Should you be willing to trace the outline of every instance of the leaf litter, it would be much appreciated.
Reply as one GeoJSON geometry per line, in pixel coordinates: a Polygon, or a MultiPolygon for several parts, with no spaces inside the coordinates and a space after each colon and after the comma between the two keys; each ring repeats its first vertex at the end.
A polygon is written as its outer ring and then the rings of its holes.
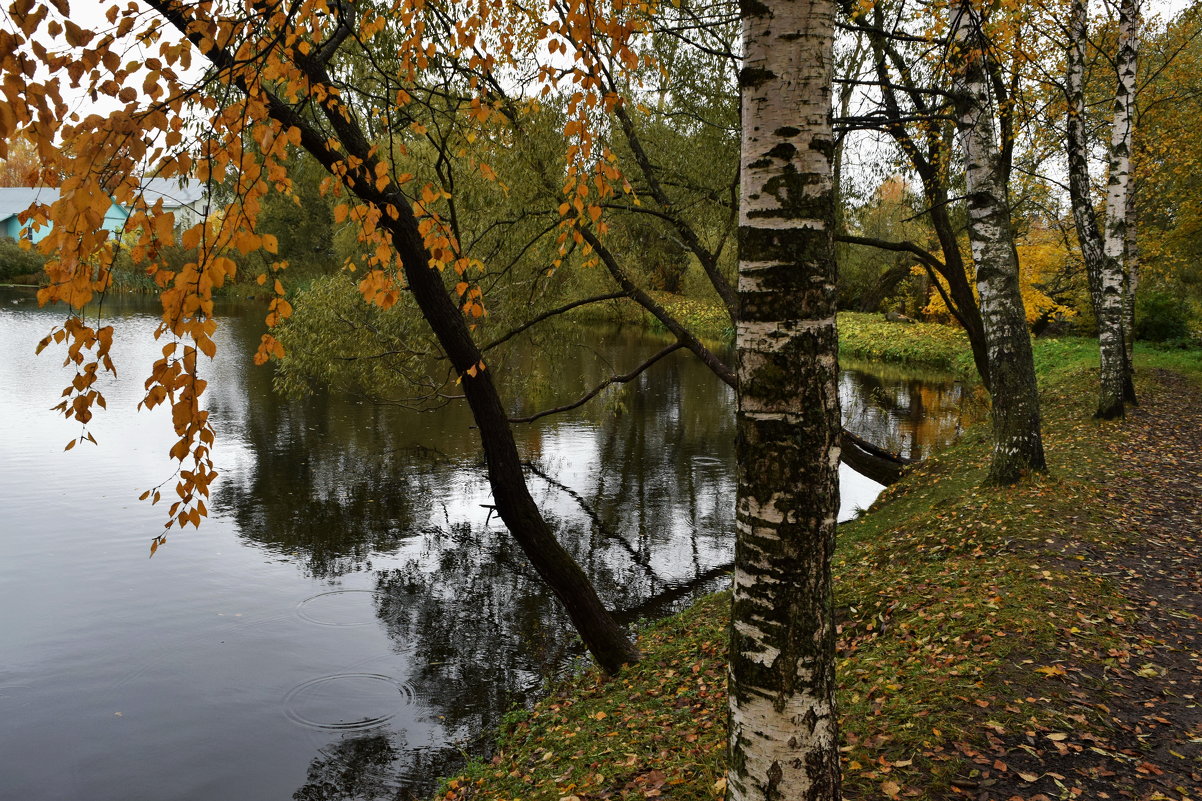
{"type": "MultiPolygon", "coordinates": [[[[1007,490],[981,490],[990,445],[979,427],[886,492],[867,516],[842,528],[836,561],[842,754],[846,798],[962,798],[983,801],[1051,801],[1055,799],[1118,799],[1202,801],[1202,639],[1202,564],[1196,548],[1202,532],[1202,393],[1184,377],[1158,370],[1141,380],[1145,403],[1120,423],[1091,421],[1085,392],[1093,373],[1088,350],[1072,345],[1044,357],[1046,434],[1053,471],[1007,490]]],[[[645,660],[611,681],[591,672],[567,678],[533,709],[513,714],[491,759],[475,761],[440,791],[449,799],[719,799],[725,791],[725,632],[728,596],[720,593],[646,629],[639,640],[645,660]]]]}

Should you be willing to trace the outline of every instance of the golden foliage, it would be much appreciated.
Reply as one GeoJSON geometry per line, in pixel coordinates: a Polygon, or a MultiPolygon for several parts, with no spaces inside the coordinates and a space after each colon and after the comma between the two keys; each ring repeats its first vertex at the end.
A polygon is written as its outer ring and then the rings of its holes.
{"type": "MultiPolygon", "coordinates": [[[[1075,310],[1054,300],[1043,289],[1056,277],[1065,273],[1075,257],[1066,247],[1062,238],[1049,229],[1037,227],[1018,240],[1016,246],[1018,254],[1020,275],[1020,288],[1028,326],[1046,316],[1058,315],[1071,316],[1075,314],[1075,310]]],[[[940,292],[933,291],[922,313],[927,318],[948,323],[952,318],[940,292]]],[[[964,243],[965,261],[971,271],[971,258],[967,252],[967,243],[964,243]]],[[[970,272],[969,277],[976,296],[976,287],[970,272]]],[[[917,266],[914,271],[919,275],[926,272],[917,266]]],[[[937,278],[946,291],[947,284],[942,278],[937,278]]]]}
{"type": "MultiPolygon", "coordinates": [[[[101,224],[112,203],[132,209],[125,234],[135,263],[144,263],[160,290],[162,354],[145,383],[144,406],[169,405],[177,438],[170,455],[180,463],[167,525],[199,524],[214,476],[211,454],[214,433],[204,406],[198,356],[216,353],[213,295],[254,254],[269,262],[279,243],[255,229],[264,196],[271,190],[289,192],[288,149],[304,148],[332,175],[326,190],[347,197],[334,214],[355,224],[370,255],[360,287],[365,299],[386,306],[397,302],[404,288],[393,242],[402,205],[410,205],[432,268],[456,270],[461,308],[471,320],[484,316],[481,263],[465,252],[453,229],[450,188],[428,182],[415,192],[406,188],[413,176],[396,168],[394,156],[413,156],[404,139],[365,143],[361,115],[408,120],[407,142],[421,142],[432,134],[410,109],[435,64],[453,64],[468,97],[460,115],[470,143],[478,130],[487,137],[506,113],[502,76],[536,67],[536,95],[558,94],[565,99],[567,136],[559,241],[562,254],[581,244],[580,225],[605,231],[601,203],[618,191],[632,191],[598,137],[601,120],[621,102],[615,81],[647,61],[634,47],[656,0],[567,0],[548,9],[511,0],[452,0],[433,9],[422,0],[396,0],[371,6],[319,0],[231,0],[112,3],[100,24],[88,27],[73,19],[66,1],[12,0],[0,29],[0,158],[34,153],[44,181],[59,185],[59,199],[30,209],[24,216],[50,233],[36,245],[48,259],[40,303],[63,302],[74,311],[42,344],[62,344],[76,373],[58,410],[85,425],[104,398],[95,387],[98,372],[114,370],[108,351],[113,329],[86,321],[81,309],[109,287],[117,244],[101,224]],[[160,201],[148,203],[140,190],[140,174],[225,185],[234,200],[221,212],[180,232],[160,201]],[[379,96],[350,97],[354,84],[331,75],[343,44],[363,55],[394,105],[379,109],[379,96]],[[168,269],[162,248],[177,244],[198,254],[180,269],[168,269]],[[68,101],[85,95],[108,112],[77,113],[68,101]]],[[[273,290],[265,318],[269,330],[292,313],[282,278],[287,263],[276,259],[258,280],[273,290]]],[[[285,356],[280,342],[270,332],[263,334],[255,362],[285,356]]],[[[492,165],[460,151],[484,180],[504,184],[492,165]]],[[[159,487],[143,497],[160,500],[159,487]]]]}

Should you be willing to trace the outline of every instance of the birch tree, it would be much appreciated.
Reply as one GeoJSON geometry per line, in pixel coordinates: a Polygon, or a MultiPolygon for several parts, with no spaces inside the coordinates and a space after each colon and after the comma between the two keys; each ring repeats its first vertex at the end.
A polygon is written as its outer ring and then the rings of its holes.
{"type": "Polygon", "coordinates": [[[1099,343],[1101,352],[1101,395],[1096,415],[1101,418],[1121,417],[1125,414],[1124,400],[1135,400],[1126,340],[1128,334],[1125,320],[1128,309],[1126,296],[1130,287],[1126,268],[1128,245],[1128,213],[1131,189],[1131,161],[1134,127],[1137,57],[1137,32],[1138,0],[1121,0],[1119,7],[1119,34],[1116,67],[1118,72],[1109,150],[1104,243],[1105,260],[1099,277],[1098,300],[1099,343]]]}
{"type": "Polygon", "coordinates": [[[953,211],[954,196],[951,163],[954,128],[949,124],[947,102],[951,94],[945,60],[935,54],[945,52],[947,41],[924,29],[925,18],[920,16],[917,32],[904,29],[900,21],[908,18],[904,4],[877,3],[857,7],[849,17],[848,28],[864,36],[871,60],[871,74],[862,78],[850,77],[836,80],[846,87],[871,86],[876,107],[856,119],[843,114],[840,123],[849,129],[880,130],[889,137],[920,181],[926,206],[922,215],[930,225],[938,244],[938,256],[913,241],[896,241],[842,234],[838,240],[851,244],[910,254],[927,272],[950,315],[963,327],[972,348],[974,361],[983,385],[991,389],[992,379],[981,313],[958,237],[960,230],[953,211]]]}
{"type": "Polygon", "coordinates": [[[1039,404],[1030,338],[1020,289],[1019,268],[1008,198],[1008,164],[999,147],[990,88],[991,82],[990,43],[984,31],[982,16],[970,0],[958,0],[952,11],[952,56],[955,65],[957,133],[965,164],[969,237],[992,378],[992,415],[994,450],[989,475],[990,483],[1012,484],[1028,471],[1045,471],[1039,404]]]}
{"type": "MultiPolygon", "coordinates": [[[[84,427],[68,448],[92,438],[85,425],[106,402],[98,378],[115,369],[110,351],[115,328],[84,317],[84,306],[108,290],[116,246],[98,222],[113,201],[135,209],[128,225],[135,262],[149,263],[164,310],[155,337],[164,343],[140,406],[168,405],[177,439],[169,454],[179,464],[173,491],[148,490],[142,498],[170,503],[166,527],[200,524],[215,475],[212,452],[216,434],[202,400],[207,384],[200,371],[217,349],[213,291],[235,277],[239,260],[256,253],[272,264],[259,280],[273,290],[266,321],[272,327],[290,315],[277,239],[256,226],[269,186],[291,188],[287,154],[298,147],[314,157],[342,198],[334,217],[355,222],[372,255],[359,288],[366,300],[384,307],[410,297],[439,345],[474,416],[497,512],[606,672],[638,659],[638,652],[601,601],[586,574],[557,540],[528,490],[504,403],[470,323],[485,313],[477,274],[438,208],[447,192],[398,169],[399,152],[421,135],[423,110],[454,100],[461,116],[482,125],[494,112],[479,77],[528,57],[515,43],[528,36],[554,54],[565,36],[600,37],[637,63],[629,44],[647,8],[627,3],[606,7],[567,2],[556,20],[521,5],[468,1],[431,7],[419,1],[285,0],[156,0],[108,7],[90,28],[66,1],[13,0],[0,33],[0,69],[5,103],[0,103],[0,158],[7,139],[20,128],[43,162],[42,179],[61,184],[58,200],[29,210],[32,220],[51,229],[38,246],[49,258],[40,303],[62,302],[72,311],[38,348],[63,343],[75,374],[57,410],[84,427]],[[221,214],[176,234],[173,215],[141,196],[142,174],[198,179],[230,186],[234,200],[221,214]],[[82,95],[106,96],[113,111],[80,115],[61,97],[67,81],[82,95]],[[162,249],[177,242],[197,250],[196,260],[172,271],[161,257],[162,249]],[[126,53],[137,46],[145,58],[127,60],[126,53]],[[203,76],[192,68],[194,57],[205,62],[203,76]],[[392,135],[382,143],[376,135],[380,128],[392,135]]],[[[606,161],[592,156],[587,111],[601,102],[590,63],[575,63],[565,76],[579,91],[569,131],[576,149],[569,168],[564,239],[578,219],[598,218],[597,193],[608,190],[606,161]]],[[[284,356],[283,345],[269,332],[263,335],[256,362],[284,356]]],[[[563,70],[539,71],[549,91],[563,70]]],[[[167,538],[154,538],[151,553],[167,538]]]]}
{"type": "Polygon", "coordinates": [[[1127,15],[1134,17],[1133,0],[1124,0],[1120,10],[1120,37],[1119,66],[1109,158],[1110,174],[1105,217],[1105,237],[1099,228],[1093,204],[1088,164],[1089,146],[1086,134],[1085,63],[1088,23],[1087,0],[1073,0],[1070,10],[1066,66],[1067,133],[1066,142],[1069,170],[1070,202],[1087,275],[1091,300],[1099,326],[1100,361],[1100,392],[1096,415],[1100,418],[1122,417],[1125,400],[1135,401],[1127,347],[1130,334],[1128,297],[1131,285],[1123,264],[1133,246],[1128,220],[1134,214],[1130,194],[1130,159],[1133,122],[1134,64],[1133,21],[1123,25],[1127,15]]]}
{"type": "Polygon", "coordinates": [[[1099,285],[1105,251],[1092,199],[1092,191],[1088,165],[1089,155],[1089,144],[1086,132],[1085,65],[1087,34],[1087,0],[1072,0],[1067,30],[1066,77],[1065,89],[1067,110],[1066,147],[1069,171],[1070,202],[1088,281],[1091,300],[1096,311],[1099,306],[1099,285]]]}
{"type": "Polygon", "coordinates": [[[744,62],[740,74],[742,116],[737,345],[738,403],[736,546],[729,672],[730,713],[728,799],[835,799],[839,797],[831,564],[836,529],[840,417],[837,390],[834,234],[834,193],[831,177],[834,142],[831,119],[833,5],[832,1],[743,3],[744,62]]]}

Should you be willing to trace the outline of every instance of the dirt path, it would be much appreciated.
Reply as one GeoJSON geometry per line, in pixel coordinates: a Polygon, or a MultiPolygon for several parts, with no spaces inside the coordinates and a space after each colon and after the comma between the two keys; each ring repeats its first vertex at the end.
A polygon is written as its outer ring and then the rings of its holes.
{"type": "Polygon", "coordinates": [[[1115,515],[1109,518],[1119,546],[1074,551],[1089,571],[1117,584],[1128,603],[1113,613],[1123,637],[1122,647],[1083,656],[1080,666],[1064,660],[1070,703],[1082,710],[1055,733],[1036,728],[1021,735],[989,739],[1006,768],[991,785],[966,793],[983,801],[1051,801],[1055,799],[1118,799],[1202,801],[1202,391],[1178,375],[1160,371],[1152,375],[1156,386],[1124,424],[1126,435],[1111,448],[1115,515]],[[1109,663],[1098,668],[1098,657],[1109,663]]]}

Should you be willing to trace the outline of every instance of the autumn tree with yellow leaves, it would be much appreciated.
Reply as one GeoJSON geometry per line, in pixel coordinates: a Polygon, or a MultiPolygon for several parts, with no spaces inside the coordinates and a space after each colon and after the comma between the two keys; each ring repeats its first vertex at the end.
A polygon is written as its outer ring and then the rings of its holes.
{"type": "MultiPolygon", "coordinates": [[[[202,359],[215,353],[214,294],[252,254],[267,254],[268,268],[258,280],[273,291],[265,319],[269,329],[291,315],[278,239],[257,227],[266,194],[289,189],[288,152],[303,148],[330,174],[329,191],[343,196],[334,218],[356,222],[367,257],[360,288],[366,300],[385,307],[412,296],[453,367],[479,426],[498,513],[564,606],[600,665],[613,672],[638,654],[600,601],[582,570],[558,544],[526,488],[517,451],[492,374],[470,330],[484,310],[482,293],[448,218],[448,189],[395,168],[423,134],[428,110],[448,110],[464,122],[483,125],[498,110],[487,88],[491,77],[529,69],[527,47],[536,42],[547,55],[534,77],[546,92],[566,91],[568,110],[561,247],[581,240],[580,226],[601,225],[598,201],[613,193],[619,177],[604,153],[594,149],[591,119],[616,98],[603,92],[587,48],[568,53],[566,40],[599,41],[633,67],[639,60],[630,43],[650,8],[641,4],[563,4],[547,16],[516,4],[469,2],[432,7],[420,2],[184,2],[153,0],[147,7],[112,5],[95,25],[83,26],[65,0],[49,5],[19,0],[9,7],[10,26],[0,33],[0,55],[7,103],[0,115],[0,140],[19,134],[38,151],[44,182],[59,185],[60,199],[29,210],[32,222],[51,228],[37,247],[49,257],[41,303],[62,302],[74,310],[41,344],[63,346],[76,373],[58,410],[85,426],[106,402],[96,385],[99,374],[112,370],[112,327],[85,318],[80,309],[109,288],[117,245],[98,224],[113,201],[131,209],[131,258],[147,267],[160,290],[162,358],[153,365],[142,404],[170,406],[177,438],[170,455],[181,463],[171,492],[156,487],[143,495],[154,503],[171,494],[168,526],[199,525],[215,473],[210,455],[215,435],[201,400],[206,388],[202,359]],[[141,175],[197,178],[231,187],[232,200],[223,215],[176,233],[174,217],[140,196],[141,175]],[[105,99],[110,111],[79,115],[63,92],[105,99]],[[197,260],[171,270],[161,257],[164,248],[176,244],[196,252],[197,260]],[[142,56],[133,60],[121,55],[135,42],[142,56]]],[[[262,337],[256,361],[286,355],[271,330],[262,337]]]]}

